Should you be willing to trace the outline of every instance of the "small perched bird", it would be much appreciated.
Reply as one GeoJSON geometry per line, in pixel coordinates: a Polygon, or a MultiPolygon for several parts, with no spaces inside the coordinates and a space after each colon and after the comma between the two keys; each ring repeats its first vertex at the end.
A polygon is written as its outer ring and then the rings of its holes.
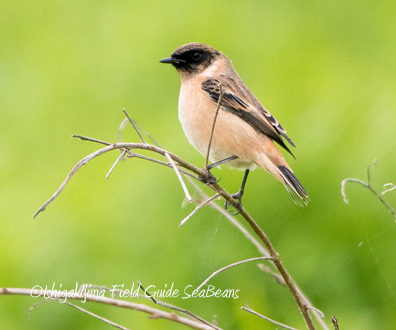
{"type": "Polygon", "coordinates": [[[305,190],[294,174],[274,142],[294,156],[284,142],[282,138],[286,139],[294,148],[295,146],[280,123],[275,119],[246,86],[236,72],[228,57],[210,46],[200,43],[190,43],[181,46],[174,51],[170,57],[164,58],[159,62],[173,64],[181,78],[181,85],[178,108],[180,121],[185,134],[190,142],[202,155],[206,156],[211,135],[216,109],[222,93],[222,98],[217,118],[215,123],[209,155],[209,159],[212,163],[209,168],[226,163],[228,167],[246,170],[240,191],[232,196],[239,201],[238,214],[243,206],[241,200],[249,171],[254,169],[258,166],[264,169],[281,182],[290,194],[295,203],[301,206],[308,203],[309,199],[305,190]]]}

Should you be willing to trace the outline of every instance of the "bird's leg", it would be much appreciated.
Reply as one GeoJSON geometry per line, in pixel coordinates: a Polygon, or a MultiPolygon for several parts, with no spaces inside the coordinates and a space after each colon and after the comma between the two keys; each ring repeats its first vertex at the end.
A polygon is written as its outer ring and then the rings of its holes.
{"type": "Polygon", "coordinates": [[[206,172],[206,177],[200,177],[200,180],[207,184],[211,184],[216,183],[220,180],[216,180],[216,178],[211,174],[210,170],[215,167],[223,164],[238,158],[238,156],[234,155],[219,161],[211,164],[207,166],[207,167],[202,170],[206,172]]]}
{"type": "Polygon", "coordinates": [[[232,213],[228,210],[228,206],[229,206],[228,202],[226,201],[224,205],[225,210],[226,210],[232,214],[232,215],[236,215],[240,213],[242,209],[242,198],[244,191],[245,186],[249,172],[248,168],[245,172],[240,189],[237,193],[231,195],[233,198],[238,200],[238,208],[236,209],[237,211],[236,213],[232,213]]]}
{"type": "Polygon", "coordinates": [[[232,156],[231,156],[217,162],[211,164],[207,166],[207,169],[210,170],[215,167],[226,163],[235,159],[239,157],[235,155],[234,155],[232,156]]]}

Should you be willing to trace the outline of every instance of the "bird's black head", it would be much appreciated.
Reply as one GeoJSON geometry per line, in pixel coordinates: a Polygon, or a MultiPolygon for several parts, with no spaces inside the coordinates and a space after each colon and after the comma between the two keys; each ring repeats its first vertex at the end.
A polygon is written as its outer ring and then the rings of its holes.
{"type": "Polygon", "coordinates": [[[202,72],[214,62],[222,53],[207,45],[200,43],[189,43],[181,46],[174,51],[170,57],[165,58],[160,61],[162,63],[169,63],[173,65],[178,71],[180,75],[184,75],[193,76],[202,72]]]}

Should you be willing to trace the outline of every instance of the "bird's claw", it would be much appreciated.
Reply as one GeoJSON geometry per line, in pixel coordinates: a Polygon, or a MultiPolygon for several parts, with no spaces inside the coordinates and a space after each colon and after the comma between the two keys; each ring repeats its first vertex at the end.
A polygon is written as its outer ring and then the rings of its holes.
{"type": "Polygon", "coordinates": [[[201,181],[206,184],[214,184],[220,181],[220,179],[216,179],[214,175],[208,170],[202,169],[206,172],[206,176],[201,176],[199,177],[200,181],[201,181]]]}
{"type": "Polygon", "coordinates": [[[242,195],[240,191],[237,193],[235,193],[230,196],[238,200],[238,207],[236,209],[237,212],[233,213],[228,209],[228,206],[232,206],[226,200],[224,204],[224,209],[228,212],[233,215],[237,215],[241,212],[242,208],[242,195]]]}

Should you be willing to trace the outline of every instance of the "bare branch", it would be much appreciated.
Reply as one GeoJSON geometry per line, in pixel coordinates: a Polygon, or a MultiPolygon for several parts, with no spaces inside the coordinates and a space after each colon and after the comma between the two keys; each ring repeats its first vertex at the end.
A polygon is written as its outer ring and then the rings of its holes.
{"type": "Polygon", "coordinates": [[[4,288],[0,288],[0,295],[21,295],[34,297],[36,298],[41,296],[47,298],[47,299],[55,297],[62,300],[69,299],[83,300],[124,308],[130,309],[148,314],[154,319],[160,318],[179,323],[194,329],[205,330],[212,330],[214,326],[200,323],[193,320],[182,317],[174,313],[170,313],[141,304],[134,303],[117,299],[82,293],[80,294],[73,294],[62,291],[42,290],[36,290],[24,288],[4,288]]]}
{"type": "Polygon", "coordinates": [[[123,110],[122,110],[137,133],[142,143],[146,143],[139,131],[135,125],[135,123],[130,117],[124,108],[123,110]]]}
{"type": "Polygon", "coordinates": [[[123,150],[125,151],[122,151],[121,155],[120,155],[112,166],[106,176],[106,178],[107,180],[114,169],[115,167],[118,163],[125,155],[127,151],[123,150]]]}
{"type": "Polygon", "coordinates": [[[260,314],[251,309],[247,307],[243,307],[242,305],[241,309],[251,313],[262,318],[275,324],[282,327],[283,328],[291,330],[296,330],[298,329],[294,328],[291,327],[276,321],[260,314]]]}
{"type": "Polygon", "coordinates": [[[207,155],[206,156],[205,168],[207,171],[208,166],[209,156],[212,142],[215,126],[218,114],[223,98],[222,84],[219,84],[219,99],[217,105],[213,122],[212,127],[211,133],[208,145],[207,155]]]}
{"type": "Polygon", "coordinates": [[[191,213],[180,222],[179,227],[181,227],[186,222],[200,209],[211,202],[215,199],[221,195],[218,193],[203,202],[196,207],[191,213]]]}
{"type": "Polygon", "coordinates": [[[40,212],[44,211],[49,204],[62,192],[66,185],[70,180],[82,166],[87,164],[88,162],[96,157],[101,155],[109,151],[114,150],[114,146],[110,145],[106,147],[94,152],[80,160],[73,168],[64,181],[58,189],[44,205],[34,214],[33,218],[35,218],[40,212]]]}
{"type": "Polygon", "coordinates": [[[169,155],[168,152],[165,152],[165,156],[168,160],[174,170],[179,181],[182,187],[186,197],[189,202],[192,202],[192,199],[185,184],[181,175],[175,163],[169,155]]]}
{"type": "Polygon", "coordinates": [[[197,168],[191,164],[186,162],[179,157],[164,150],[160,148],[144,143],[116,143],[112,144],[102,141],[81,136],[77,135],[73,135],[73,137],[77,137],[84,140],[95,142],[107,145],[107,147],[101,149],[96,151],[85,157],[76,164],[58,189],[48,201],[34,214],[33,218],[35,218],[40,212],[44,211],[49,204],[62,192],[66,185],[75,174],[82,166],[87,164],[91,160],[101,155],[110,151],[118,149],[125,150],[128,152],[132,149],[140,149],[152,151],[165,156],[166,152],[173,159],[174,159],[185,168],[196,173],[199,173],[199,175],[205,175],[204,172],[197,168]]]}
{"type": "MultiPolygon", "coordinates": [[[[396,214],[394,210],[375,190],[371,185],[370,180],[371,180],[370,173],[370,167],[377,164],[377,160],[375,159],[372,163],[367,166],[367,183],[364,182],[364,181],[352,178],[348,178],[344,179],[341,183],[341,193],[343,197],[344,202],[348,205],[348,200],[346,196],[345,189],[346,183],[349,182],[355,182],[360,184],[364,187],[370,190],[379,200],[388,210],[393,216],[396,222],[396,214]]],[[[382,191],[382,195],[387,192],[387,191],[383,192],[382,191]]],[[[390,184],[383,185],[385,189],[385,186],[390,184]]],[[[390,190],[394,189],[396,188],[392,188],[390,190]]]]}
{"type": "Polygon", "coordinates": [[[241,264],[250,262],[254,261],[263,260],[272,260],[272,258],[270,257],[256,257],[254,258],[246,259],[226,266],[214,272],[207,278],[197,287],[196,291],[198,291],[205,285],[215,276],[220,273],[230,268],[237,266],[241,264]]]}

